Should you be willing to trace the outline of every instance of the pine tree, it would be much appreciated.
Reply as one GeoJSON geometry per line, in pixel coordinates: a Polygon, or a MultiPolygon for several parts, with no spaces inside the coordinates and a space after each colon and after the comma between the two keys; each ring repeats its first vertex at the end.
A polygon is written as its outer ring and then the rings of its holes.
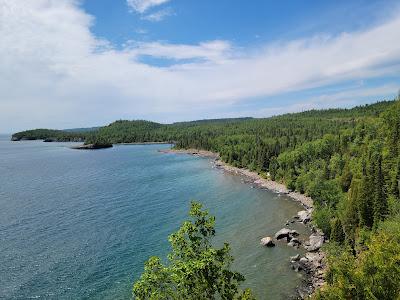
{"type": "Polygon", "coordinates": [[[346,236],[346,239],[351,243],[349,244],[354,245],[355,236],[355,232],[357,227],[359,223],[359,203],[361,200],[361,195],[362,183],[360,179],[353,179],[351,184],[347,198],[345,203],[345,207],[343,209],[342,218],[343,230],[346,236]]]}
{"type": "Polygon", "coordinates": [[[374,210],[374,223],[376,224],[381,221],[386,217],[388,210],[388,206],[386,194],[384,184],[385,186],[384,179],[382,169],[382,157],[380,153],[376,153],[373,157],[374,161],[373,162],[374,174],[373,179],[374,183],[373,188],[374,186],[374,206],[373,204],[374,210]]]}
{"type": "Polygon", "coordinates": [[[342,244],[345,240],[345,234],[343,230],[342,224],[339,218],[333,218],[331,221],[331,229],[330,240],[334,241],[340,244],[342,244]]]}
{"type": "Polygon", "coordinates": [[[372,164],[364,159],[363,162],[363,174],[361,182],[361,189],[360,196],[358,201],[359,205],[359,219],[361,227],[365,226],[371,228],[373,224],[373,196],[374,198],[373,180],[372,176],[373,172],[373,168],[372,164]]]}

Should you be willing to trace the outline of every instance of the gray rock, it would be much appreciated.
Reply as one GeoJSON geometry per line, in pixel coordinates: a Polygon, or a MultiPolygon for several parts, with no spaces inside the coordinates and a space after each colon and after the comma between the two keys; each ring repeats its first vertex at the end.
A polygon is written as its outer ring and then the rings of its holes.
{"type": "Polygon", "coordinates": [[[288,238],[292,230],[291,230],[287,228],[284,228],[280,230],[275,234],[275,238],[278,240],[284,238],[288,238]]]}
{"type": "Polygon", "coordinates": [[[309,262],[307,258],[306,257],[302,257],[299,259],[299,263],[303,264],[304,265],[308,263],[309,262]]]}
{"type": "Polygon", "coordinates": [[[311,234],[309,238],[309,241],[306,243],[305,248],[307,251],[312,252],[319,250],[322,246],[324,242],[324,235],[318,232],[311,234]]]}
{"type": "Polygon", "coordinates": [[[302,210],[297,213],[297,220],[298,218],[299,222],[303,222],[304,224],[308,223],[311,219],[312,211],[310,210],[302,210]]]}
{"type": "Polygon", "coordinates": [[[307,258],[311,266],[315,269],[321,269],[319,268],[323,267],[323,261],[325,257],[324,253],[319,251],[317,252],[310,252],[306,253],[305,257],[307,258]]]}
{"type": "Polygon", "coordinates": [[[264,246],[271,247],[275,246],[275,245],[271,237],[265,237],[261,239],[260,244],[264,246]]]}
{"type": "Polygon", "coordinates": [[[300,259],[300,254],[296,254],[298,255],[292,256],[290,257],[290,261],[293,262],[299,261],[300,259]]]}

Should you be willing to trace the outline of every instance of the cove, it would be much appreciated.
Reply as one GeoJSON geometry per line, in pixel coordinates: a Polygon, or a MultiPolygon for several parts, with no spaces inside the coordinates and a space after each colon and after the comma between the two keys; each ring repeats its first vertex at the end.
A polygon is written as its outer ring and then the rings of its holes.
{"type": "MultiPolygon", "coordinates": [[[[44,143],[40,141],[10,142],[8,136],[0,139],[0,169],[2,174],[0,188],[0,298],[11,299],[130,299],[132,283],[140,276],[145,261],[152,255],[165,256],[169,249],[167,236],[175,231],[186,218],[191,198],[200,201],[216,217],[217,233],[216,243],[230,242],[235,260],[233,268],[243,273],[246,277],[245,287],[251,287],[259,299],[288,299],[301,282],[301,275],[290,270],[289,257],[302,252],[279,242],[275,248],[267,249],[258,244],[261,237],[273,234],[284,226],[285,222],[301,209],[300,205],[287,197],[253,187],[241,178],[214,168],[210,160],[181,154],[164,154],[157,151],[170,145],[123,145],[108,149],[93,151],[78,151],[68,148],[73,144],[63,143],[44,143]]],[[[292,228],[304,233],[308,230],[299,224],[293,224],[292,228]]]]}

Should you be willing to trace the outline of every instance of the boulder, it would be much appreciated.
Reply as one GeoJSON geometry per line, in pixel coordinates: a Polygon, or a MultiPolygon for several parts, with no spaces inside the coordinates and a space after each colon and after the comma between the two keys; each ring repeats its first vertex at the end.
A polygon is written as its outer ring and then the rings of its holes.
{"type": "Polygon", "coordinates": [[[324,242],[324,235],[318,232],[311,234],[309,238],[309,241],[306,243],[305,248],[307,251],[312,252],[319,250],[322,246],[324,242]]]}
{"type": "Polygon", "coordinates": [[[303,222],[305,224],[307,223],[311,220],[311,216],[312,212],[311,210],[302,210],[297,213],[297,220],[298,218],[299,222],[303,222]]]}
{"type": "Polygon", "coordinates": [[[305,257],[307,258],[311,266],[315,269],[319,269],[323,267],[324,263],[325,256],[323,252],[317,251],[319,252],[310,252],[306,253],[305,257]]]}
{"type": "Polygon", "coordinates": [[[295,248],[300,247],[298,246],[302,243],[296,238],[292,238],[288,244],[288,246],[297,247],[295,248]]]}
{"type": "Polygon", "coordinates": [[[292,264],[292,268],[295,272],[299,272],[299,271],[303,270],[303,268],[298,262],[294,262],[296,263],[292,264]]]}
{"type": "Polygon", "coordinates": [[[300,236],[299,235],[299,233],[295,230],[291,230],[289,234],[289,236],[294,237],[300,236]]]}
{"type": "Polygon", "coordinates": [[[260,244],[264,246],[271,247],[275,246],[275,245],[271,237],[265,237],[261,239],[260,244]]]}
{"type": "Polygon", "coordinates": [[[298,255],[292,256],[290,257],[290,261],[293,262],[299,261],[300,259],[300,254],[296,254],[298,255]]]}
{"type": "Polygon", "coordinates": [[[285,238],[289,238],[289,236],[292,230],[291,230],[287,228],[284,228],[280,230],[275,234],[275,237],[277,240],[285,238]]]}
{"type": "Polygon", "coordinates": [[[308,259],[305,257],[301,257],[299,260],[300,263],[303,264],[307,264],[308,263],[308,259]]]}

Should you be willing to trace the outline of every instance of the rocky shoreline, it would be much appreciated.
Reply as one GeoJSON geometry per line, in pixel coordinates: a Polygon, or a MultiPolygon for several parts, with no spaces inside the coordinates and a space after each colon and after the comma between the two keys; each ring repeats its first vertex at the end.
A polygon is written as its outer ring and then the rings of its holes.
{"type": "Polygon", "coordinates": [[[77,146],[70,147],[72,148],[70,149],[83,150],[96,150],[101,149],[112,148],[113,146],[112,144],[104,143],[102,144],[96,143],[92,144],[85,144],[77,146]]]}
{"type": "Polygon", "coordinates": [[[325,253],[321,249],[325,239],[323,232],[311,224],[313,207],[313,201],[311,198],[299,193],[288,190],[285,185],[262,177],[257,173],[249,170],[231,166],[222,161],[217,153],[203,150],[191,149],[183,150],[168,149],[158,150],[163,153],[171,153],[186,154],[213,159],[214,166],[226,172],[245,177],[249,183],[254,184],[257,188],[267,189],[276,193],[285,195],[300,203],[305,209],[298,212],[298,214],[286,222],[285,227],[276,233],[274,237],[267,236],[261,239],[260,243],[267,247],[271,247],[275,246],[275,242],[285,240],[288,246],[299,248],[301,245],[307,252],[302,258],[299,254],[293,257],[288,258],[294,271],[299,272],[304,272],[305,276],[304,282],[297,290],[298,294],[297,298],[303,299],[307,298],[318,288],[324,285],[324,277],[327,270],[325,253]],[[293,222],[300,222],[311,228],[312,234],[302,243],[298,238],[298,233],[288,228],[293,222]]]}

